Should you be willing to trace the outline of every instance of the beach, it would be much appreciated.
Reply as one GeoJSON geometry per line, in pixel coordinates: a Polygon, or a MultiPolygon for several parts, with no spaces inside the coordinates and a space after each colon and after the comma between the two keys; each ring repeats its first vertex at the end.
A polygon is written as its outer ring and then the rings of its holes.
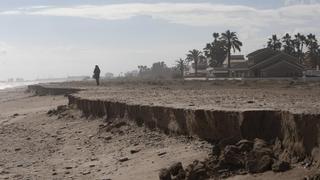
{"type": "MultiPolygon", "coordinates": [[[[139,126],[133,121],[127,119],[87,116],[76,107],[68,106],[68,98],[62,95],[54,95],[37,96],[23,88],[0,90],[0,179],[128,179],[158,179],[158,175],[161,169],[169,166],[175,162],[181,162],[185,168],[195,160],[203,161],[212,152],[212,145],[208,142],[198,138],[174,134],[167,134],[162,131],[150,129],[145,126],[139,126]]],[[[252,83],[245,83],[247,87],[243,87],[243,82],[237,82],[227,86],[222,82],[152,82],[130,82],[103,82],[103,86],[97,87],[93,86],[91,82],[68,82],[70,83],[52,84],[48,87],[70,87],[83,89],[76,95],[84,98],[94,100],[94,99],[133,104],[137,104],[193,109],[204,109],[211,110],[217,108],[221,110],[233,111],[236,109],[241,111],[267,108],[268,109],[283,109],[287,111],[309,113],[307,112],[317,113],[318,107],[317,101],[319,97],[319,87],[318,83],[306,84],[288,82],[274,83],[264,83],[260,84],[252,83]],[[262,103],[260,97],[265,99],[262,103]]],[[[268,172],[260,174],[250,175],[250,174],[231,176],[230,179],[300,179],[318,171],[313,168],[306,168],[299,164],[293,164],[291,170],[283,173],[268,172]]]]}
{"type": "Polygon", "coordinates": [[[103,119],[91,119],[84,118],[80,112],[76,110],[66,110],[65,115],[55,116],[49,116],[47,112],[60,106],[67,104],[67,99],[62,96],[34,96],[33,94],[25,92],[26,88],[20,88],[0,91],[0,141],[1,145],[0,150],[0,179],[124,179],[157,179],[159,171],[162,167],[167,166],[171,163],[177,161],[181,161],[185,164],[191,163],[194,159],[204,159],[208,153],[208,146],[206,142],[195,140],[191,141],[184,137],[171,137],[157,132],[153,132],[141,127],[128,123],[120,127],[108,131],[102,128],[108,123],[103,119]]]}

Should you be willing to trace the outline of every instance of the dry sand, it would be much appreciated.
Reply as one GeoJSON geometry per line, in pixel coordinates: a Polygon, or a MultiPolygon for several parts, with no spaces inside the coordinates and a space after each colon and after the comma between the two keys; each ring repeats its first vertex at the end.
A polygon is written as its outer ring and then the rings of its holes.
{"type": "Polygon", "coordinates": [[[173,162],[180,161],[187,165],[196,159],[203,159],[207,157],[209,145],[205,142],[195,140],[191,141],[184,137],[171,137],[139,127],[134,124],[127,122],[124,126],[107,131],[108,124],[102,119],[86,119],[81,117],[81,113],[76,110],[68,110],[57,116],[53,116],[49,117],[47,114],[48,110],[67,103],[65,97],[59,96],[45,96],[39,97],[24,93],[23,89],[11,91],[0,91],[0,98],[0,179],[112,179],[135,180],[148,179],[158,179],[158,172],[162,167],[166,167],[173,162]],[[136,150],[140,152],[132,154],[130,150],[136,150]],[[121,158],[129,158],[125,161],[120,163],[121,158]]]}
{"type": "MultiPolygon", "coordinates": [[[[185,137],[172,137],[157,132],[153,132],[126,121],[122,126],[117,128],[117,122],[109,123],[101,119],[85,119],[77,109],[69,109],[59,114],[51,116],[47,114],[48,110],[67,104],[67,99],[62,96],[43,96],[39,97],[25,92],[25,89],[13,89],[0,92],[0,179],[118,179],[149,180],[158,179],[158,173],[161,168],[169,166],[172,162],[179,161],[185,166],[197,159],[202,160],[208,156],[210,146],[205,142],[185,137]],[[139,152],[131,153],[132,149],[139,152]]],[[[292,111],[319,112],[319,85],[302,85],[278,84],[273,87],[265,85],[259,87],[250,85],[244,86],[240,83],[228,86],[210,82],[201,84],[197,83],[188,83],[184,85],[142,84],[109,84],[97,88],[84,83],[68,83],[69,86],[86,88],[87,92],[81,92],[82,96],[118,100],[131,103],[162,104],[169,106],[181,106],[191,108],[205,107],[210,108],[224,108],[228,109],[237,108],[284,108],[292,111]]],[[[285,173],[278,173],[268,172],[263,174],[236,176],[229,179],[300,179],[306,175],[314,173],[316,170],[309,170],[298,166],[285,173]]]]}
{"type": "Polygon", "coordinates": [[[248,81],[244,82],[240,81],[220,81],[198,82],[194,81],[190,82],[183,82],[179,81],[175,82],[158,82],[145,82],[102,82],[103,86],[97,87],[93,86],[90,82],[80,82],[68,83],[69,86],[76,87],[81,87],[88,90],[80,92],[80,96],[93,99],[103,99],[124,102],[131,104],[137,104],[154,105],[186,108],[197,109],[234,110],[249,110],[264,109],[286,110],[295,113],[320,113],[320,83],[315,82],[307,83],[288,81],[248,81]]]}

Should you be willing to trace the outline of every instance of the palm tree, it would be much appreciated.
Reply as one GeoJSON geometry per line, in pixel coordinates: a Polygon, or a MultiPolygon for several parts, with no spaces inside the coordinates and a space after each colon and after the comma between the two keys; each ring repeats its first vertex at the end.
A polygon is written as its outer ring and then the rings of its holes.
{"type": "Polygon", "coordinates": [[[212,43],[208,43],[204,49],[203,48],[206,57],[209,59],[210,59],[209,64],[212,67],[217,67],[222,66],[227,54],[227,51],[225,47],[224,41],[222,41],[219,39],[220,35],[219,33],[213,33],[213,36],[214,40],[212,43]]]}
{"type": "Polygon", "coordinates": [[[213,33],[214,41],[215,42],[217,42],[220,35],[219,33],[213,33]]]}
{"type": "Polygon", "coordinates": [[[192,61],[194,62],[195,70],[195,76],[199,75],[198,74],[198,65],[199,61],[203,58],[202,52],[198,50],[194,49],[192,51],[191,49],[187,55],[187,56],[186,60],[188,61],[192,61]]]}
{"type": "Polygon", "coordinates": [[[180,71],[180,75],[182,79],[184,77],[184,73],[186,64],[186,61],[180,58],[180,59],[176,61],[177,65],[176,64],[177,69],[180,71]]]}
{"type": "Polygon", "coordinates": [[[269,38],[268,42],[267,43],[267,47],[274,50],[275,51],[280,51],[281,49],[282,43],[281,45],[280,39],[277,38],[277,35],[272,35],[272,38],[269,38]]]}
{"type": "Polygon", "coordinates": [[[313,34],[308,34],[306,40],[306,45],[308,49],[307,53],[306,51],[307,58],[309,61],[312,67],[314,68],[318,65],[319,65],[320,53],[320,47],[317,40],[315,35],[313,34]]]}
{"type": "Polygon", "coordinates": [[[148,70],[148,67],[146,66],[140,65],[138,66],[139,72],[140,74],[148,70]]]}
{"type": "Polygon", "coordinates": [[[238,38],[236,32],[230,32],[230,30],[225,31],[227,32],[221,34],[221,38],[220,38],[225,44],[226,50],[227,48],[228,61],[229,77],[230,75],[230,66],[231,54],[231,50],[232,48],[235,53],[237,49],[240,53],[241,50],[242,43],[238,38]]]}
{"type": "Polygon", "coordinates": [[[299,59],[300,63],[302,63],[303,55],[304,57],[303,49],[304,45],[306,42],[306,38],[305,36],[300,34],[301,33],[299,33],[295,35],[295,38],[293,42],[294,42],[294,45],[297,51],[297,56],[299,59]]]}
{"type": "Polygon", "coordinates": [[[295,54],[295,50],[293,40],[292,40],[290,35],[287,33],[286,32],[285,36],[282,37],[283,51],[288,54],[290,55],[294,55],[295,54]]]}
{"type": "Polygon", "coordinates": [[[305,41],[307,46],[308,48],[311,44],[316,43],[318,42],[315,35],[310,33],[311,34],[307,35],[307,36],[305,41]]]}

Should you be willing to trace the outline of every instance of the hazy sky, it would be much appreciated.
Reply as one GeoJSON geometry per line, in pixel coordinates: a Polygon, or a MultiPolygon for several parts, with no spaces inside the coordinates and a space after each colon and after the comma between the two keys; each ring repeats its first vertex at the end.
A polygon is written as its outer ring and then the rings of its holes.
{"type": "Polygon", "coordinates": [[[206,43],[212,40],[212,33],[224,31],[230,29],[237,32],[244,43],[242,55],[264,46],[267,38],[274,33],[281,35],[285,33],[308,32],[320,35],[320,0],[192,0],[173,0],[167,1],[151,0],[132,1],[128,0],[6,0],[0,0],[0,80],[5,80],[9,78],[23,77],[27,79],[57,77],[64,77],[70,75],[91,75],[95,64],[99,64],[103,73],[110,72],[117,74],[131,70],[136,69],[137,65],[149,65],[157,61],[165,61],[168,65],[172,65],[176,59],[185,57],[187,51],[194,48],[202,50],[206,43]]]}

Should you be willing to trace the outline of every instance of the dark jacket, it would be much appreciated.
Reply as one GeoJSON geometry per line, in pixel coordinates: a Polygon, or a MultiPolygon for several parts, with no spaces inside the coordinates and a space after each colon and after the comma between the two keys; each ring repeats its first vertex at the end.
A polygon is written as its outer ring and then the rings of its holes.
{"type": "Polygon", "coordinates": [[[96,78],[94,79],[100,78],[100,70],[98,66],[96,66],[94,70],[94,73],[93,78],[96,78]]]}

